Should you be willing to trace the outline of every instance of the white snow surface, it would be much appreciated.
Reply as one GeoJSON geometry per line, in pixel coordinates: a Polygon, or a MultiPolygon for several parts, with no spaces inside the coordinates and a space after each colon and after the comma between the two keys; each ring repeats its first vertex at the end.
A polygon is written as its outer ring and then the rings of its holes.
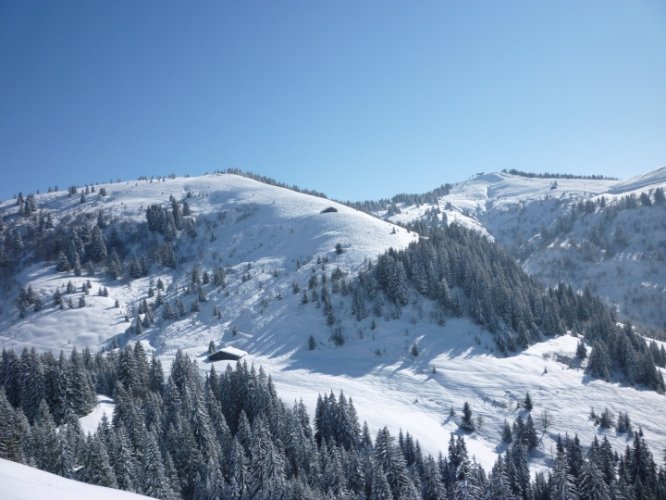
{"type": "MultiPolygon", "coordinates": [[[[14,308],[4,308],[0,320],[0,342],[5,348],[70,349],[75,346],[98,349],[114,337],[124,340],[125,314],[138,305],[159,277],[165,284],[164,297],[168,302],[188,283],[190,267],[196,263],[203,272],[221,264],[227,272],[227,288],[206,287],[207,299],[200,312],[174,322],[158,321],[139,338],[147,352],[160,356],[166,373],[178,348],[199,360],[202,373],[211,369],[206,360],[208,342],[241,349],[249,353],[242,361],[263,367],[272,377],[280,395],[287,403],[302,398],[312,413],[319,393],[342,391],[354,401],[360,419],[367,421],[373,433],[386,424],[395,436],[401,428],[419,440],[423,449],[434,454],[446,451],[450,434],[459,432],[456,423],[465,400],[483,421],[480,431],[465,436],[470,452],[488,470],[504,447],[500,444],[503,421],[513,422],[522,411],[517,405],[529,390],[535,405],[531,415],[540,431],[540,415],[547,410],[553,421],[531,461],[532,469],[541,469],[550,462],[557,433],[578,434],[584,446],[605,433],[618,452],[623,452],[628,438],[597,429],[588,418],[592,406],[595,410],[628,411],[633,423],[642,427],[651,449],[658,454],[666,445],[665,396],[644,390],[587,378],[582,367],[572,362],[578,340],[574,335],[551,339],[510,357],[497,356],[491,336],[466,319],[449,318],[443,327],[432,322],[428,303],[411,303],[397,320],[367,318],[359,322],[353,319],[348,301],[332,294],[336,307],[336,327],[344,329],[346,344],[334,348],[322,309],[300,300],[312,274],[330,273],[337,267],[352,276],[387,248],[403,248],[418,237],[403,228],[331,201],[268,185],[234,175],[209,175],[195,178],[181,178],[105,185],[109,195],[102,200],[91,194],[84,205],[62,193],[38,195],[38,203],[62,218],[101,210],[120,220],[144,221],[146,208],[153,203],[167,203],[170,195],[189,201],[197,234],[181,236],[186,243],[178,256],[184,260],[177,271],[153,267],[151,276],[130,282],[56,272],[53,264],[29,269],[21,276],[22,284],[44,295],[45,308],[20,320],[14,308]],[[70,280],[79,288],[89,278],[93,286],[84,308],[57,310],[49,302],[53,291],[70,280]],[[98,297],[98,287],[108,287],[109,297],[98,297]],[[317,349],[308,350],[308,336],[313,335],[317,349]],[[410,353],[413,344],[418,344],[419,356],[410,353]],[[331,205],[339,212],[319,213],[331,205]],[[458,414],[452,420],[448,417],[451,406],[458,414]],[[212,313],[217,307],[221,314],[220,320],[212,313]],[[291,292],[295,282],[301,291],[291,292]],[[344,252],[334,251],[339,242],[344,252]]],[[[516,230],[515,213],[533,204],[545,213],[561,211],[554,198],[596,196],[609,190],[617,181],[558,180],[554,190],[550,179],[528,179],[506,174],[485,174],[460,185],[438,203],[442,211],[496,235],[503,225],[508,232],[516,230]]],[[[87,432],[95,429],[103,413],[112,411],[112,402],[106,397],[84,421],[87,432]]],[[[421,216],[429,207],[403,207],[396,221],[421,216]]],[[[539,225],[537,214],[527,214],[519,229],[526,231],[539,225]]],[[[218,372],[234,362],[214,362],[218,372]]],[[[12,211],[12,202],[3,203],[0,211],[12,211]]]]}
{"type": "MultiPolygon", "coordinates": [[[[464,435],[470,454],[488,470],[505,447],[500,441],[504,420],[512,423],[520,414],[526,420],[528,413],[519,407],[528,391],[535,405],[531,413],[541,441],[540,447],[531,457],[532,470],[542,470],[552,461],[558,433],[577,434],[585,446],[597,435],[600,440],[605,434],[619,453],[630,443],[628,436],[598,429],[589,418],[591,407],[599,413],[606,407],[616,415],[620,411],[628,411],[634,425],[641,426],[652,449],[658,451],[666,445],[664,406],[664,396],[652,392],[591,379],[584,372],[584,366],[570,367],[568,362],[574,359],[578,339],[572,336],[559,337],[532,346],[524,352],[508,357],[498,357],[492,352],[490,336],[466,320],[450,320],[444,328],[434,325],[411,326],[400,321],[383,323],[377,329],[377,341],[338,349],[324,349],[280,357],[249,355],[246,361],[261,366],[271,374],[280,396],[287,402],[302,399],[310,410],[314,410],[318,394],[331,392],[351,396],[361,419],[367,421],[373,436],[380,427],[387,426],[394,436],[401,430],[418,439],[424,451],[435,455],[441,451],[445,453],[451,433],[457,434],[463,401],[469,401],[475,417],[482,416],[483,424],[478,432],[464,435]],[[418,357],[409,356],[406,346],[415,340],[419,341],[420,353],[418,357]],[[541,423],[545,410],[553,423],[545,434],[541,423]],[[456,412],[456,417],[448,418],[451,406],[456,412]],[[373,354],[372,349],[382,349],[382,355],[373,354]]],[[[214,363],[218,373],[237,362],[221,361],[214,363]]]]}
{"type": "Polygon", "coordinates": [[[663,167],[656,170],[630,178],[631,179],[614,184],[610,191],[612,193],[626,193],[640,191],[657,186],[661,186],[666,185],[666,167],[663,167]]]}
{"type": "Polygon", "coordinates": [[[119,500],[146,499],[150,497],[104,487],[92,485],[68,479],[21,464],[2,459],[0,459],[0,496],[5,500],[34,500],[38,499],[61,500],[119,500]]]}

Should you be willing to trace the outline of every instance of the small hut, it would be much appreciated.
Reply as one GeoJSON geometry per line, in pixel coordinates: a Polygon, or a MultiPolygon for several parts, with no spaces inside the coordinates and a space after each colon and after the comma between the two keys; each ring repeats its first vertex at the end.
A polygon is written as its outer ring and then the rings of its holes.
{"type": "Polygon", "coordinates": [[[230,346],[227,346],[216,351],[208,356],[207,360],[211,362],[215,361],[230,360],[238,360],[242,358],[247,355],[247,352],[230,346]]]}

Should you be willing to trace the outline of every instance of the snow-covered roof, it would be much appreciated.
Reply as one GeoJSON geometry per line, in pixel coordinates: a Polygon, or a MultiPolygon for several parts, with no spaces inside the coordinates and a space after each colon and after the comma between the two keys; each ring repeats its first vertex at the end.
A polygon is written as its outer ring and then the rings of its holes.
{"type": "Polygon", "coordinates": [[[247,355],[247,352],[232,346],[227,346],[223,348],[222,348],[215,352],[230,354],[239,358],[243,357],[247,355]]]}

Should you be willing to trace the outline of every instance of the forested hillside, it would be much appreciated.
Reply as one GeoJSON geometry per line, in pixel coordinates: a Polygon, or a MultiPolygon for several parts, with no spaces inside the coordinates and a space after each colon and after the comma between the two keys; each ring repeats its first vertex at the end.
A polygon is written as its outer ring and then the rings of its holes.
{"type": "MultiPolygon", "coordinates": [[[[3,350],[0,375],[4,391],[0,391],[0,458],[31,464],[49,472],[93,484],[139,492],[157,498],[267,498],[393,498],[397,499],[496,498],[632,498],[661,499],[666,491],[666,469],[657,466],[640,430],[618,426],[618,432],[631,433],[634,438],[623,455],[616,455],[606,439],[583,445],[576,436],[558,436],[556,458],[551,471],[530,477],[527,457],[539,444],[528,392],[522,411],[511,427],[507,422],[501,437],[506,452],[500,454],[492,470],[485,471],[469,456],[464,438],[477,430],[469,403],[463,403],[459,432],[451,435],[447,453],[435,457],[421,452],[421,444],[408,434],[393,436],[385,426],[371,437],[367,424],[361,425],[351,396],[331,393],[319,397],[313,424],[302,402],[286,405],[277,395],[270,376],[240,363],[218,375],[213,367],[203,380],[195,363],[178,351],[169,376],[165,378],[159,359],[147,359],[140,342],[133,347],[94,356],[87,351],[67,357],[24,351],[21,355],[3,350]],[[84,436],[76,418],[89,408],[89,402],[79,400],[77,386],[88,397],[92,389],[114,395],[115,409],[112,421],[103,418],[95,434],[84,436]]],[[[605,410],[598,425],[612,426],[612,416],[605,410]]]]}
{"type": "Polygon", "coordinates": [[[396,203],[365,202],[357,204],[385,219],[404,224],[420,221],[438,224],[442,221],[459,223],[495,240],[521,263],[522,268],[552,288],[565,281],[578,291],[589,287],[610,307],[618,308],[618,318],[655,330],[650,335],[662,336],[666,326],[664,291],[666,287],[666,277],[660,264],[666,257],[666,205],[663,198],[666,185],[666,167],[623,181],[599,175],[534,174],[512,170],[475,176],[468,180],[449,187],[434,199],[429,196],[414,196],[396,203]]]}

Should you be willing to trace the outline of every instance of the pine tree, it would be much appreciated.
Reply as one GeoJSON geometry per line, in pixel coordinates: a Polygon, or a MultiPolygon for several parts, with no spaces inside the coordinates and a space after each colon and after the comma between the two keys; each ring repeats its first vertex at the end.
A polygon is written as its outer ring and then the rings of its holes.
{"type": "Polygon", "coordinates": [[[68,365],[68,376],[67,397],[71,410],[77,415],[84,415],[90,412],[94,406],[96,398],[90,374],[84,365],[78,352],[75,347],[72,351],[68,365]]]}
{"type": "Polygon", "coordinates": [[[394,440],[385,426],[384,428],[379,430],[375,442],[374,458],[377,464],[381,466],[385,474],[391,490],[395,498],[404,498],[413,487],[406,470],[406,464],[403,456],[399,449],[393,443],[394,440]]]}
{"type": "Polygon", "coordinates": [[[167,479],[164,468],[163,461],[157,442],[157,438],[152,432],[148,431],[145,435],[143,445],[142,470],[141,479],[142,477],[141,491],[146,495],[157,498],[169,498],[172,494],[169,482],[167,479]]]}
{"type": "Polygon", "coordinates": [[[381,464],[376,464],[373,469],[371,484],[371,494],[370,498],[373,500],[391,500],[394,498],[385,473],[384,472],[381,464]]]}
{"type": "Polygon", "coordinates": [[[79,472],[79,480],[92,484],[114,488],[118,488],[114,472],[110,465],[107,449],[105,445],[96,434],[86,439],[86,442],[82,466],[79,472]]]}
{"type": "Polygon", "coordinates": [[[57,447],[60,454],[56,456],[55,473],[63,477],[70,479],[76,479],[76,459],[75,450],[66,433],[62,432],[57,435],[58,442],[57,447]]]}
{"type": "Polygon", "coordinates": [[[574,478],[569,472],[567,467],[566,458],[563,453],[558,453],[550,478],[550,495],[553,500],[575,500],[579,498],[579,496],[574,483],[574,478]]]}
{"type": "Polygon", "coordinates": [[[506,444],[510,444],[511,443],[513,439],[510,425],[508,423],[505,418],[503,429],[502,438],[502,442],[506,444]]]}
{"type": "Polygon", "coordinates": [[[284,471],[285,459],[280,450],[276,447],[272,441],[270,431],[261,416],[256,416],[254,423],[254,439],[250,448],[250,452],[252,459],[250,463],[250,474],[252,478],[251,484],[251,494],[255,497],[262,498],[279,497],[285,486],[285,475],[284,471]]]}
{"type": "Polygon", "coordinates": [[[56,267],[58,271],[62,272],[66,272],[70,270],[71,269],[71,265],[64,251],[60,251],[57,258],[56,263],[56,267]]]}
{"type": "Polygon", "coordinates": [[[525,425],[525,428],[522,436],[523,442],[526,447],[528,451],[532,451],[538,447],[539,442],[531,415],[528,415],[525,425]]]}
{"type": "Polygon", "coordinates": [[[659,188],[655,189],[654,198],[655,205],[657,205],[661,206],[666,205],[666,196],[663,188],[659,187],[659,188]]]}
{"type": "Polygon", "coordinates": [[[523,408],[529,412],[533,409],[533,404],[530,395],[528,391],[525,396],[523,404],[523,408]]]}
{"type": "Polygon", "coordinates": [[[421,478],[422,484],[421,493],[424,500],[445,500],[448,498],[445,487],[435,461],[432,456],[428,456],[424,463],[424,470],[421,478]]]}
{"type": "Polygon", "coordinates": [[[31,453],[37,465],[37,467],[48,472],[57,473],[61,468],[59,464],[62,454],[60,444],[54,423],[46,404],[42,399],[39,409],[38,414],[35,419],[35,424],[32,429],[31,438],[31,453]]]}
{"type": "Polygon", "coordinates": [[[510,470],[510,480],[513,492],[518,496],[522,496],[529,499],[531,493],[530,486],[530,476],[526,448],[516,437],[510,451],[507,470],[510,470]]]}
{"type": "Polygon", "coordinates": [[[584,462],[581,472],[580,488],[579,489],[581,497],[590,500],[610,500],[611,497],[608,486],[605,481],[603,474],[597,467],[592,460],[584,462]]]}
{"type": "Polygon", "coordinates": [[[43,371],[39,358],[34,348],[29,351],[24,350],[21,356],[21,365],[20,378],[21,382],[20,389],[20,394],[21,406],[30,423],[34,422],[45,394],[43,371]]]}
{"type": "Polygon", "coordinates": [[[508,475],[505,466],[505,462],[509,460],[507,455],[506,460],[503,459],[502,455],[499,455],[492,469],[483,499],[492,500],[513,500],[515,497],[511,488],[508,475]]]}
{"type": "Polygon", "coordinates": [[[24,440],[28,434],[29,430],[27,419],[21,414],[13,408],[6,396],[5,391],[0,389],[0,458],[2,458],[21,463],[24,463],[25,459],[23,448],[24,440]]]}
{"type": "Polygon", "coordinates": [[[248,495],[249,481],[248,461],[243,448],[239,442],[234,436],[232,443],[229,468],[231,479],[231,498],[236,499],[244,498],[248,495]]]}
{"type": "Polygon", "coordinates": [[[475,432],[475,425],[472,418],[472,411],[470,406],[468,402],[465,402],[463,408],[463,416],[460,425],[459,424],[460,429],[466,432],[475,432]]]}
{"type": "Polygon", "coordinates": [[[587,356],[587,350],[583,342],[579,341],[577,345],[576,353],[576,357],[580,360],[583,361],[587,356]]]}
{"type": "MultiPolygon", "coordinates": [[[[110,463],[114,471],[118,485],[118,488],[127,491],[135,491],[140,488],[137,483],[139,479],[139,465],[136,461],[136,459],[132,452],[132,446],[124,426],[120,423],[114,430],[114,438],[112,446],[109,450],[109,457],[110,463]]],[[[145,447],[144,445],[144,459],[145,457],[145,447]]]]}
{"type": "Polygon", "coordinates": [[[190,415],[190,423],[192,434],[199,449],[202,453],[205,460],[210,458],[217,459],[219,452],[217,443],[214,439],[212,427],[201,392],[196,390],[193,398],[192,405],[192,409],[190,415]]]}
{"type": "Polygon", "coordinates": [[[608,352],[608,350],[604,342],[600,340],[594,340],[593,347],[589,359],[587,370],[593,377],[600,378],[604,380],[609,380],[610,376],[611,361],[608,352]]]}
{"type": "Polygon", "coordinates": [[[106,246],[101,230],[98,226],[95,226],[92,233],[92,239],[90,247],[90,258],[95,262],[102,262],[106,260],[108,255],[106,246]]]}

